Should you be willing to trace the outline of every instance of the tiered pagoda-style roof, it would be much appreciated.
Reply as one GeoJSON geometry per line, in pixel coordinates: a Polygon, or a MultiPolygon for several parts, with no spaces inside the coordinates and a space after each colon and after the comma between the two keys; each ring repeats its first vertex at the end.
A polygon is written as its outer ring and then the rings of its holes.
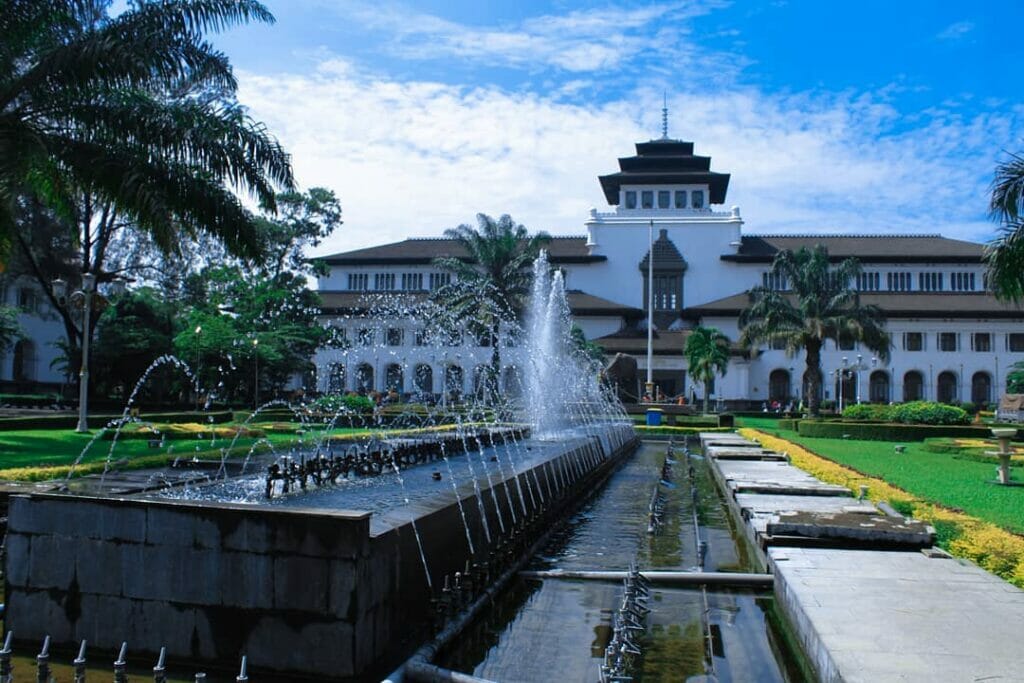
{"type": "Polygon", "coordinates": [[[609,205],[618,205],[621,185],[709,185],[710,204],[721,204],[725,201],[730,175],[710,171],[711,157],[693,155],[694,143],[668,139],[661,139],[636,144],[636,156],[619,159],[620,172],[598,177],[609,205]]]}
{"type": "MultiPolygon", "coordinates": [[[[668,236],[666,229],[661,229],[658,239],[654,241],[653,246],[654,262],[653,266],[656,271],[669,271],[682,273],[687,270],[688,265],[676,246],[668,236]]],[[[640,269],[644,274],[648,271],[650,255],[650,250],[639,264],[640,269]]]]}

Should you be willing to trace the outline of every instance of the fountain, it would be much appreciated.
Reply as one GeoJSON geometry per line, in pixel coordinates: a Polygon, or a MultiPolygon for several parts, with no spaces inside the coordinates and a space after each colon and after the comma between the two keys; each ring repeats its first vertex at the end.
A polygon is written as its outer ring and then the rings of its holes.
{"type": "MultiPolygon", "coordinates": [[[[225,447],[209,482],[179,486],[172,478],[158,491],[127,495],[98,495],[87,490],[11,497],[7,546],[6,626],[27,642],[38,642],[47,634],[59,648],[87,640],[93,649],[115,652],[126,639],[138,653],[154,655],[164,647],[167,658],[234,666],[243,654],[254,673],[364,678],[385,672],[471,604],[475,604],[632,451],[637,443],[630,422],[587,364],[569,349],[569,312],[561,274],[551,276],[545,255],[535,265],[536,278],[525,330],[514,333],[523,343],[502,350],[523,371],[524,396],[442,391],[441,402],[388,415],[378,409],[364,434],[335,436],[334,425],[356,423],[346,408],[285,407],[303,415],[303,443],[287,452],[247,453],[240,466],[227,466],[236,441],[225,447]],[[443,459],[443,472],[429,465],[443,459]]],[[[443,327],[456,324],[436,308],[400,312],[443,327]]],[[[419,352],[450,360],[452,348],[440,340],[419,352]]],[[[394,309],[363,319],[360,324],[387,326],[394,309]]],[[[386,344],[361,353],[394,354],[386,344]]]]}

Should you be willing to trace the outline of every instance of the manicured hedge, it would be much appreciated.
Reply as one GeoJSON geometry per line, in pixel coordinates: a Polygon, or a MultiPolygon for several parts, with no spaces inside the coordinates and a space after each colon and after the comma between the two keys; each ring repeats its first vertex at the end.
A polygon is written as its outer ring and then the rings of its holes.
{"type": "Polygon", "coordinates": [[[800,419],[794,418],[789,418],[785,419],[780,419],[778,422],[778,428],[782,430],[797,431],[800,419]]]}
{"type": "Polygon", "coordinates": [[[806,419],[798,422],[798,433],[802,436],[824,438],[844,438],[886,441],[918,441],[933,437],[965,437],[984,438],[992,436],[989,428],[967,425],[911,425],[888,423],[867,424],[852,422],[829,422],[806,419]]]}
{"type": "MultiPolygon", "coordinates": [[[[78,423],[78,415],[43,415],[39,416],[4,418],[0,418],[0,431],[28,430],[39,429],[74,429],[78,423]]],[[[178,413],[163,413],[141,414],[139,420],[166,423],[211,422],[217,424],[231,421],[233,416],[230,410],[205,413],[188,412],[178,413]]],[[[121,415],[108,415],[90,415],[87,419],[87,423],[90,429],[99,429],[105,427],[112,421],[120,419],[121,415]]]]}
{"type": "Polygon", "coordinates": [[[877,404],[858,404],[847,407],[843,412],[843,420],[890,422],[895,422],[907,424],[942,425],[954,425],[967,424],[971,421],[968,412],[959,407],[931,401],[914,401],[895,405],[877,404]]]}
{"type": "Polygon", "coordinates": [[[719,427],[693,427],[687,426],[683,427],[662,425],[663,426],[638,426],[634,428],[639,436],[663,435],[668,436],[672,435],[679,436],[698,434],[702,432],[730,432],[734,429],[719,427]]]}

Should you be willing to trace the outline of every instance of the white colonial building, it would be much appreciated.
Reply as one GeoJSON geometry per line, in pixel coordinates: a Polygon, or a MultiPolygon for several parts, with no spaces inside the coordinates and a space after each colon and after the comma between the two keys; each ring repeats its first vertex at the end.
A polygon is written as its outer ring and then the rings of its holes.
{"type": "MultiPolygon", "coordinates": [[[[654,381],[665,395],[693,397],[703,391],[688,378],[682,352],[688,330],[697,325],[717,327],[733,340],[739,337],[738,316],[748,303],[747,290],[759,284],[786,290],[787,283],[771,280],[770,265],[777,251],[823,244],[835,261],[858,257],[864,270],[857,284],[862,301],[882,308],[894,343],[890,359],[884,362],[854,344],[840,349],[830,343],[822,352],[823,371],[830,376],[824,398],[883,402],[919,399],[990,402],[1002,392],[1008,367],[1024,358],[1024,309],[998,301],[986,290],[982,245],[933,235],[759,235],[745,233],[739,208],[716,209],[725,202],[730,175],[711,171],[711,158],[694,155],[693,143],[664,138],[637,144],[635,156],[619,159],[620,171],[599,177],[610,211],[591,210],[582,236],[553,238],[549,246],[550,261],[565,274],[571,310],[578,326],[611,355],[620,352],[636,357],[642,378],[646,374],[648,260],[653,235],[654,381]]],[[[421,345],[417,331],[402,326],[370,329],[359,317],[369,296],[381,293],[420,299],[445,283],[448,275],[432,263],[441,255],[460,256],[457,244],[445,239],[410,239],[400,242],[327,256],[330,273],[319,280],[325,323],[346,327],[354,346],[346,351],[326,350],[317,355],[321,389],[394,388],[405,392],[442,391],[445,386],[472,391],[472,371],[490,358],[490,349],[480,347],[468,336],[441,351],[421,345]]],[[[766,347],[747,351],[735,348],[726,376],[717,379],[713,397],[731,402],[760,404],[775,400],[785,403],[800,397],[804,358],[787,356],[783,350],[766,347]]],[[[505,355],[515,364],[515,351],[505,355]]]]}

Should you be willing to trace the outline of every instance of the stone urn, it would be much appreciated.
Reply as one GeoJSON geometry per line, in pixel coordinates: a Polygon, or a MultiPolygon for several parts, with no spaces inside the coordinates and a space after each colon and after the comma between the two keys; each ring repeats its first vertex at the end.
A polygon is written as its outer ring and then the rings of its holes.
{"type": "Polygon", "coordinates": [[[999,444],[999,451],[991,452],[987,452],[991,455],[995,455],[999,458],[998,483],[1005,485],[1011,484],[1010,473],[1010,461],[1012,453],[1010,442],[1017,433],[1017,428],[992,428],[991,431],[993,435],[997,440],[999,444]]]}

